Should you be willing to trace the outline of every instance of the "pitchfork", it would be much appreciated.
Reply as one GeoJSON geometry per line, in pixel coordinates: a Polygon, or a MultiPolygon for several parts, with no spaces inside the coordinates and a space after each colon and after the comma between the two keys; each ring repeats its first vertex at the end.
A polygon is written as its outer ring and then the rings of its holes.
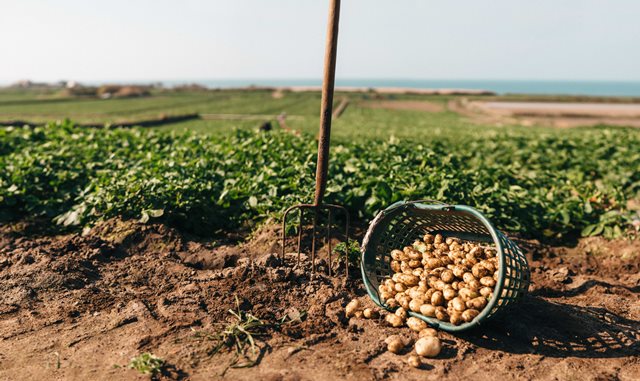
{"type": "Polygon", "coordinates": [[[282,258],[283,264],[285,259],[286,233],[286,223],[288,214],[295,209],[299,209],[299,220],[297,254],[297,265],[300,265],[300,258],[303,222],[303,210],[311,210],[313,214],[311,258],[312,272],[316,271],[315,257],[316,253],[316,230],[318,230],[318,216],[321,211],[327,211],[327,241],[329,262],[328,267],[329,275],[332,275],[331,246],[331,233],[332,211],[336,211],[344,213],[346,220],[345,236],[347,245],[345,259],[345,274],[348,279],[349,229],[349,213],[343,206],[323,203],[323,199],[326,188],[328,169],[331,124],[337,50],[338,25],[339,21],[340,0],[331,0],[330,4],[324,65],[319,136],[314,204],[300,204],[289,207],[285,212],[282,221],[282,258]]]}

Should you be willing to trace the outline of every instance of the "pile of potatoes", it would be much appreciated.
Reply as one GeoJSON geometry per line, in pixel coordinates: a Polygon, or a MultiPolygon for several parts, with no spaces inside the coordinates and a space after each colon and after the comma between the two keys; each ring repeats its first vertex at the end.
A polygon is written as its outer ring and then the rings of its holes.
{"type": "Polygon", "coordinates": [[[379,296],[389,308],[397,308],[394,314],[387,315],[385,319],[392,327],[399,327],[405,324],[413,330],[418,332],[427,327],[424,321],[413,317],[407,318],[407,311],[411,311],[456,325],[473,321],[486,306],[493,296],[494,287],[498,279],[499,264],[495,248],[461,240],[453,237],[446,238],[439,234],[426,234],[422,240],[416,240],[412,246],[408,246],[401,250],[392,250],[390,267],[394,273],[379,286],[379,296]]]}
{"type": "MultiPolygon", "coordinates": [[[[427,326],[423,321],[414,317],[411,317],[406,320],[408,325],[414,330],[419,332],[418,337],[414,344],[415,354],[411,353],[407,358],[406,362],[411,366],[418,368],[422,368],[422,357],[436,357],[440,353],[442,346],[436,330],[427,326]]],[[[373,308],[366,308],[362,309],[362,305],[358,299],[354,299],[346,305],[345,314],[348,318],[357,318],[378,319],[382,317],[379,311],[373,308]]],[[[406,347],[412,342],[405,337],[397,335],[392,335],[386,338],[385,342],[387,350],[395,354],[400,354],[404,352],[406,347]]],[[[387,314],[385,320],[390,316],[398,316],[395,314],[387,314]]]]}

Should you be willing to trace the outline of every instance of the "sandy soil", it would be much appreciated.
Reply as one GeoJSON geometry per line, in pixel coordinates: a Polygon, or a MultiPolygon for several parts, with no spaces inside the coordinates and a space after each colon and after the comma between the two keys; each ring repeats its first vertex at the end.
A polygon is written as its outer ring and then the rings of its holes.
{"type": "Polygon", "coordinates": [[[559,127],[570,127],[603,124],[640,127],[640,104],[631,103],[627,104],[615,103],[586,103],[564,102],[537,102],[473,101],[471,102],[463,102],[452,106],[466,109],[467,113],[480,120],[507,123],[519,123],[525,125],[549,125],[559,127]]]}
{"type": "Polygon", "coordinates": [[[242,245],[222,245],[190,238],[162,225],[147,225],[113,220],[94,228],[87,237],[74,234],[55,236],[40,234],[21,225],[0,227],[0,380],[140,380],[149,379],[126,367],[130,358],[142,352],[151,352],[167,361],[157,379],[302,380],[388,380],[529,379],[554,380],[640,380],[640,242],[610,242],[596,238],[582,240],[572,247],[549,247],[536,242],[519,241],[531,260],[533,281],[529,296],[512,312],[473,331],[456,336],[441,333],[445,348],[438,358],[426,360],[423,370],[410,368],[404,364],[406,356],[387,353],[382,340],[394,332],[416,339],[410,330],[385,327],[381,321],[344,318],[344,305],[355,296],[369,303],[355,270],[353,281],[310,274],[307,270],[284,267],[269,253],[277,250],[277,230],[267,228],[242,245]],[[209,338],[232,317],[228,310],[235,308],[235,295],[242,310],[250,312],[266,323],[258,342],[260,357],[257,366],[237,369],[228,367],[234,356],[230,353],[211,353],[215,342],[209,338]]]}
{"type": "Polygon", "coordinates": [[[480,107],[491,111],[500,112],[512,115],[539,115],[545,116],[606,117],[640,118],[640,104],[597,103],[588,103],[534,102],[473,102],[473,106],[480,107]]]}

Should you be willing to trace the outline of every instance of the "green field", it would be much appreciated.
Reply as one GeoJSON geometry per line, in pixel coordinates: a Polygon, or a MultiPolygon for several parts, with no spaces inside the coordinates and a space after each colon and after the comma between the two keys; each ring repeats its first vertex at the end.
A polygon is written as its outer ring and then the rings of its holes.
{"type": "MultiPolygon", "coordinates": [[[[194,120],[164,126],[160,129],[181,131],[186,130],[217,134],[229,133],[235,128],[253,128],[260,124],[262,119],[275,121],[275,116],[284,112],[288,114],[287,125],[291,128],[313,134],[317,133],[320,97],[318,93],[298,93],[284,92],[284,97],[277,99],[273,97],[271,91],[216,91],[184,92],[158,91],[150,97],[126,99],[67,98],[53,93],[41,94],[35,91],[3,90],[0,94],[0,121],[19,120],[36,123],[70,119],[77,123],[98,123],[113,124],[158,118],[162,115],[180,115],[196,113],[207,115],[236,114],[257,116],[256,120],[194,120]]],[[[336,105],[344,96],[352,100],[342,117],[334,121],[333,136],[337,139],[357,137],[377,138],[400,137],[433,137],[443,135],[474,133],[485,131],[484,127],[466,121],[456,113],[446,110],[446,105],[451,97],[435,96],[397,95],[384,97],[393,100],[422,100],[442,105],[444,111],[428,113],[422,111],[377,109],[367,108],[367,104],[376,101],[371,94],[337,94],[335,98],[336,105]]],[[[511,130],[521,130],[514,126],[511,130]]]]}
{"type": "MultiPolygon", "coordinates": [[[[54,123],[38,128],[6,127],[0,129],[0,221],[40,218],[54,219],[58,224],[82,227],[113,216],[161,220],[204,235],[249,226],[279,214],[287,206],[300,201],[310,201],[313,189],[319,93],[286,93],[280,99],[265,91],[159,92],[147,98],[98,100],[61,98],[54,93],[26,96],[24,91],[0,92],[0,120],[18,119],[33,122],[70,119],[78,123],[113,123],[189,113],[254,115],[254,120],[194,120],[152,128],[106,129],[74,127],[72,123],[54,123]],[[303,131],[301,137],[277,130],[267,133],[257,131],[258,124],[286,111],[289,128],[303,131]]],[[[640,196],[640,133],[639,129],[604,126],[564,130],[542,127],[499,126],[477,124],[445,108],[450,97],[426,96],[400,96],[392,99],[423,100],[443,106],[440,112],[368,108],[372,94],[349,94],[352,103],[334,124],[331,168],[327,199],[347,206],[354,217],[365,221],[378,210],[398,200],[428,198],[475,206],[490,216],[500,228],[534,237],[562,237],[575,234],[617,236],[637,230],[638,211],[634,209],[640,196]]],[[[337,94],[336,103],[345,95],[337,94]]]]}

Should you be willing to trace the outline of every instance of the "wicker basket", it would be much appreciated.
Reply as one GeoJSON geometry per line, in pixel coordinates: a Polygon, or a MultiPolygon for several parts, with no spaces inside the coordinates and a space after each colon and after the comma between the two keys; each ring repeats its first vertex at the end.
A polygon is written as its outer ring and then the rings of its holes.
{"type": "Polygon", "coordinates": [[[368,294],[377,305],[388,309],[378,294],[378,285],[392,275],[390,253],[394,249],[402,249],[427,233],[439,233],[447,237],[455,237],[465,240],[494,243],[499,261],[499,277],[493,293],[494,297],[474,320],[457,326],[410,311],[409,315],[420,318],[433,327],[452,332],[465,330],[481,324],[513,304],[526,293],[530,280],[530,272],[526,258],[518,246],[499,231],[478,211],[468,206],[443,204],[433,201],[402,201],[392,205],[378,214],[370,224],[361,248],[362,258],[361,265],[362,275],[368,294]]]}

